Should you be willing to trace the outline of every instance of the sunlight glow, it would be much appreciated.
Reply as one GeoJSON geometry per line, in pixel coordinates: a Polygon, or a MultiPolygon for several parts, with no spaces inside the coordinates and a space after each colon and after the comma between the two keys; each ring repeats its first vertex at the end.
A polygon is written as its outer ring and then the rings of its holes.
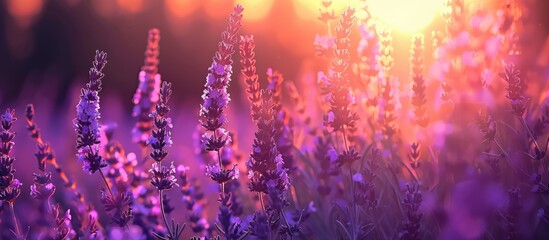
{"type": "Polygon", "coordinates": [[[369,0],[367,3],[369,11],[373,16],[389,26],[401,31],[412,32],[420,30],[428,26],[436,15],[443,8],[444,0],[369,0]]]}

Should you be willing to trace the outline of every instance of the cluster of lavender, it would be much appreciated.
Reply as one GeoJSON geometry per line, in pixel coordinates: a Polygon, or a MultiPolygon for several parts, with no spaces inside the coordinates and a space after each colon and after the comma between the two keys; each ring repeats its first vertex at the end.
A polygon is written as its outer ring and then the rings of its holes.
{"type": "Polygon", "coordinates": [[[83,170],[91,174],[98,171],[108,191],[101,190],[101,197],[104,208],[109,214],[111,222],[123,227],[128,225],[133,216],[131,207],[132,203],[131,195],[126,190],[118,191],[115,196],[104,174],[102,169],[108,166],[105,157],[100,155],[100,144],[101,126],[99,121],[101,116],[99,112],[100,104],[100,100],[99,93],[104,75],[102,71],[107,62],[106,60],[107,54],[103,52],[96,51],[95,58],[93,65],[89,72],[89,81],[81,91],[80,101],[77,106],[77,116],[74,120],[74,127],[77,134],[77,142],[76,147],[78,150],[78,160],[83,163],[83,170]]]}
{"type": "MultiPolygon", "coordinates": [[[[253,224],[268,224],[270,232],[275,233],[280,226],[277,226],[282,218],[285,224],[282,228],[285,235],[292,236],[295,230],[288,222],[283,209],[289,205],[287,198],[287,191],[290,186],[290,181],[287,170],[283,167],[284,161],[277,148],[276,142],[274,138],[276,132],[275,125],[275,112],[272,92],[267,90],[260,93],[262,99],[261,104],[262,108],[255,114],[258,118],[257,123],[258,129],[255,135],[252,154],[250,160],[246,163],[249,169],[248,178],[250,181],[249,187],[250,191],[257,193],[263,211],[258,213],[254,217],[253,224]],[[267,195],[270,199],[270,203],[267,207],[263,198],[263,194],[267,195]]],[[[259,233],[252,230],[251,234],[256,237],[259,234],[266,234],[263,232],[259,233]]]]}
{"type": "Polygon", "coordinates": [[[251,107],[252,120],[256,122],[258,127],[252,148],[253,150],[247,163],[249,184],[249,190],[256,193],[262,210],[255,213],[253,219],[250,223],[250,228],[247,233],[256,238],[265,239],[277,234],[284,238],[302,236],[301,223],[311,214],[305,211],[293,213],[290,222],[284,209],[291,204],[287,196],[290,185],[290,172],[294,169],[293,156],[293,120],[288,116],[288,112],[282,105],[283,75],[271,69],[267,70],[267,85],[265,89],[261,88],[255,65],[256,64],[254,48],[255,44],[253,36],[243,36],[241,40],[240,49],[241,62],[243,66],[242,71],[247,88],[248,97],[251,107]]]}
{"type": "MultiPolygon", "coordinates": [[[[106,59],[106,53],[97,52],[89,76],[89,81],[81,91],[74,126],[77,137],[78,158],[87,174],[99,173],[105,185],[100,198],[106,215],[101,218],[58,162],[50,144],[43,139],[36,123],[34,107],[28,104],[26,111],[27,130],[37,146],[36,155],[38,169],[29,185],[34,209],[43,218],[17,218],[13,204],[23,189],[14,175],[13,139],[14,111],[9,109],[1,116],[0,161],[1,238],[74,239],[181,239],[185,237],[239,240],[244,239],[441,239],[470,238],[546,239],[549,220],[545,214],[549,170],[546,165],[548,140],[543,146],[537,140],[547,137],[546,125],[549,118],[549,101],[545,93],[536,94],[534,89],[547,89],[542,83],[524,80],[514,64],[503,64],[502,82],[493,81],[500,58],[517,49],[515,23],[498,22],[481,10],[470,16],[463,0],[450,0],[446,35],[434,35],[435,65],[426,73],[425,42],[430,41],[420,34],[411,38],[409,85],[397,82],[392,34],[365,9],[356,9],[367,13],[359,27],[361,39],[353,56],[351,30],[355,20],[355,9],[344,9],[339,20],[330,0],[323,0],[320,19],[328,28],[327,34],[316,36],[314,44],[317,55],[328,62],[329,70],[318,74],[318,89],[309,89],[312,96],[302,95],[297,88],[312,82],[291,81],[278,72],[268,68],[263,88],[256,67],[254,36],[239,36],[244,9],[240,6],[234,7],[208,72],[199,113],[199,125],[195,133],[195,159],[202,164],[211,184],[205,184],[190,170],[193,163],[176,164],[165,161],[181,152],[168,152],[172,144],[171,83],[161,82],[158,66],[160,32],[156,28],[149,31],[144,65],[140,71],[132,115],[137,120],[132,132],[134,142],[142,152],[139,157],[114,138],[115,125],[101,123],[99,99],[106,59]],[[250,107],[250,119],[257,127],[252,137],[226,131],[229,100],[228,88],[233,76],[233,55],[238,48],[240,54],[241,72],[250,107]],[[236,137],[253,142],[249,156],[244,157],[236,137]],[[214,186],[220,204],[213,208],[207,202],[214,186]],[[248,178],[238,179],[241,170],[237,166],[244,161],[248,178]],[[441,86],[428,82],[432,78],[442,80],[441,86]],[[182,196],[181,202],[174,201],[172,193],[182,196]],[[47,165],[52,166],[57,174],[48,173],[47,165]],[[176,224],[176,220],[184,217],[186,224],[176,224]],[[415,118],[417,124],[408,124],[409,117],[415,118]],[[475,120],[480,131],[469,126],[475,120]],[[65,188],[56,187],[58,177],[65,188]],[[286,96],[295,106],[287,107],[286,96]],[[442,99],[429,98],[442,93],[442,99]],[[181,191],[168,191],[177,187],[181,191]]],[[[517,21],[519,13],[503,12],[501,20],[517,21]]]]}

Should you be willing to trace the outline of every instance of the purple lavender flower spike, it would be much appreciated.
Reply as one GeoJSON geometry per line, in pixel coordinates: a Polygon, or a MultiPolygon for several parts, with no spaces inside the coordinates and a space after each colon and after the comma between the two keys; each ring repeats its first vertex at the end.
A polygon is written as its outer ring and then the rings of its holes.
{"type": "Polygon", "coordinates": [[[137,118],[137,121],[132,131],[133,141],[144,147],[153,129],[153,120],[149,117],[150,113],[154,110],[155,106],[159,100],[159,94],[161,82],[161,77],[158,73],[158,63],[160,32],[157,28],[149,30],[148,36],[147,47],[145,54],[145,60],[144,65],[139,73],[139,84],[133,97],[134,108],[133,109],[132,116],[137,118]]]}
{"type": "MultiPolygon", "coordinates": [[[[256,133],[249,161],[247,162],[248,170],[248,177],[250,181],[249,190],[253,192],[257,192],[262,208],[270,218],[280,218],[284,219],[284,226],[280,230],[291,229],[283,210],[289,203],[287,199],[286,193],[290,185],[287,169],[283,167],[284,163],[282,156],[278,151],[274,137],[276,132],[274,124],[275,118],[275,106],[272,99],[272,91],[261,91],[262,103],[263,108],[257,113],[258,119],[257,123],[258,129],[256,133]],[[263,193],[268,196],[271,204],[267,207],[263,199],[263,193]]],[[[289,235],[291,239],[293,235],[293,231],[282,231],[289,235]]],[[[271,225],[271,231],[277,231],[278,226],[271,225]]]]}
{"type": "Polygon", "coordinates": [[[100,101],[99,92],[101,89],[101,80],[104,76],[102,70],[107,62],[106,59],[107,55],[103,52],[96,51],[95,59],[93,65],[89,72],[89,81],[81,91],[80,101],[77,106],[77,116],[73,121],[73,125],[77,134],[77,138],[78,160],[82,162],[84,170],[91,174],[107,166],[104,160],[99,155],[100,131],[100,125],[99,121],[101,116],[99,112],[100,107],[99,103],[100,101]]]}
{"type": "Polygon", "coordinates": [[[213,151],[217,152],[217,158],[218,162],[212,166],[208,166],[208,170],[207,174],[220,185],[220,211],[218,215],[218,221],[223,226],[217,226],[219,232],[229,239],[237,238],[241,233],[239,223],[231,223],[230,200],[231,193],[225,193],[225,183],[230,180],[238,177],[238,170],[235,165],[232,169],[223,169],[221,150],[231,141],[230,135],[223,127],[227,120],[225,110],[230,100],[230,96],[228,92],[228,88],[232,75],[232,57],[236,49],[238,40],[237,34],[241,26],[243,7],[237,4],[234,8],[227,21],[227,29],[223,32],[221,41],[218,45],[218,50],[215,54],[206,79],[205,88],[202,97],[204,102],[200,107],[200,111],[199,115],[200,123],[206,131],[202,138],[202,148],[207,151],[213,151]]]}
{"type": "Polygon", "coordinates": [[[149,171],[151,174],[151,185],[155,187],[159,193],[159,202],[163,221],[167,231],[167,235],[164,237],[157,233],[152,234],[161,239],[171,239],[169,240],[179,239],[185,227],[185,224],[182,225],[176,224],[173,219],[170,226],[166,217],[166,211],[163,191],[168,190],[178,185],[177,180],[175,176],[176,170],[172,162],[169,167],[163,166],[162,162],[168,155],[166,148],[171,146],[173,144],[171,138],[171,129],[173,126],[171,122],[171,118],[166,117],[170,110],[168,103],[172,93],[171,87],[171,83],[167,82],[163,82],[159,92],[160,92],[159,103],[155,106],[155,110],[150,114],[155,128],[146,143],[151,146],[153,150],[150,155],[155,161],[149,171]]]}
{"type": "Polygon", "coordinates": [[[11,211],[14,229],[13,231],[17,238],[24,237],[19,227],[19,224],[14,211],[14,203],[17,197],[20,195],[22,183],[14,177],[15,170],[13,165],[15,158],[9,156],[15,144],[13,140],[16,134],[10,130],[13,124],[17,119],[14,115],[16,111],[8,109],[1,117],[0,123],[1,127],[0,140],[0,200],[4,203],[8,203],[11,211]]]}

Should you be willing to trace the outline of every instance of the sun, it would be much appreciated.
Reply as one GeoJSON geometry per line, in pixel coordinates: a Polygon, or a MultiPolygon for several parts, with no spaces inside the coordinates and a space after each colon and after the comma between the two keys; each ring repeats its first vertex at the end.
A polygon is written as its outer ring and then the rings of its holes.
{"type": "Polygon", "coordinates": [[[436,15],[436,14],[440,12],[444,5],[445,0],[368,0],[366,2],[371,15],[387,25],[396,29],[407,32],[416,32],[428,26],[436,15]]]}

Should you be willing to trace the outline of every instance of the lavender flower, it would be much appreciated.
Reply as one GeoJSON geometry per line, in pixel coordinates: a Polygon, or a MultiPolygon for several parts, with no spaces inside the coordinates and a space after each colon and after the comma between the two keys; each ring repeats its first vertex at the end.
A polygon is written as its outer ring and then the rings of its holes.
{"type": "Polygon", "coordinates": [[[421,146],[417,143],[413,142],[415,143],[412,143],[411,148],[412,148],[409,154],[410,162],[410,166],[417,171],[421,164],[420,159],[419,160],[421,153],[421,146]]]}
{"type": "Polygon", "coordinates": [[[46,163],[51,164],[55,169],[55,170],[61,178],[66,188],[72,191],[76,189],[75,182],[71,180],[65,172],[57,162],[54,152],[49,143],[43,140],[38,125],[34,122],[35,112],[33,104],[28,104],[26,108],[26,113],[25,115],[27,123],[27,129],[30,133],[31,138],[32,138],[36,141],[38,150],[35,154],[39,166],[39,170],[45,171],[46,167],[46,163]]]}
{"type": "Polygon", "coordinates": [[[151,174],[151,185],[155,187],[159,193],[159,202],[162,216],[167,232],[166,238],[154,233],[155,236],[162,239],[179,239],[186,225],[181,226],[172,220],[172,225],[168,224],[166,216],[164,196],[163,191],[178,186],[176,177],[174,175],[176,172],[173,161],[169,167],[162,166],[162,162],[168,155],[166,148],[171,146],[173,144],[171,138],[171,129],[172,127],[171,118],[166,117],[171,108],[167,105],[172,93],[171,87],[171,83],[167,82],[163,82],[160,91],[160,95],[159,102],[156,106],[154,111],[149,115],[154,119],[154,124],[155,128],[152,132],[152,134],[147,142],[153,148],[153,152],[150,155],[155,161],[149,171],[151,174]]]}
{"type": "Polygon", "coordinates": [[[112,223],[116,224],[121,227],[126,227],[133,218],[133,212],[132,207],[133,201],[132,199],[133,197],[130,191],[123,192],[119,192],[116,196],[109,195],[102,191],[102,195],[101,200],[105,208],[105,211],[109,213],[110,217],[112,223]]]}
{"type": "Polygon", "coordinates": [[[522,92],[523,84],[520,77],[520,71],[516,68],[514,64],[510,63],[512,64],[504,65],[504,73],[500,74],[500,77],[506,81],[508,85],[507,89],[507,93],[506,97],[511,101],[511,106],[514,113],[520,118],[522,118],[526,110],[529,99],[525,96],[524,96],[522,92]]]}
{"type": "Polygon", "coordinates": [[[354,19],[354,10],[348,8],[343,14],[336,31],[334,58],[332,62],[331,69],[334,73],[329,75],[329,83],[328,90],[330,93],[330,109],[326,119],[325,124],[332,128],[333,131],[337,131],[344,128],[345,126],[354,127],[357,119],[358,121],[358,115],[349,108],[352,102],[348,86],[349,82],[348,76],[350,56],[350,29],[354,19]]]}
{"type": "Polygon", "coordinates": [[[255,45],[255,41],[253,35],[248,36],[241,36],[241,42],[239,47],[239,51],[241,58],[242,69],[241,72],[245,79],[247,86],[246,92],[248,93],[248,99],[251,105],[252,119],[257,121],[257,117],[253,114],[259,111],[261,99],[260,96],[260,85],[257,73],[256,66],[255,51],[254,53],[255,45]]]}
{"type": "Polygon", "coordinates": [[[320,9],[320,15],[319,19],[326,24],[331,21],[336,19],[336,17],[333,9],[330,8],[331,5],[333,1],[331,0],[323,0],[322,3],[323,8],[320,9]]]}
{"type": "Polygon", "coordinates": [[[314,159],[318,162],[320,167],[319,180],[317,190],[320,195],[324,197],[331,192],[330,179],[332,175],[337,175],[338,169],[336,166],[338,155],[333,148],[331,148],[329,141],[317,136],[315,139],[315,144],[314,159]]]}
{"type": "Polygon", "coordinates": [[[395,102],[396,98],[394,95],[392,83],[393,79],[389,74],[394,66],[394,59],[392,55],[393,51],[392,42],[392,38],[390,34],[390,31],[386,29],[382,29],[379,34],[379,36],[381,47],[381,55],[379,60],[383,70],[384,82],[382,92],[381,94],[382,96],[380,104],[380,110],[383,114],[379,121],[382,125],[382,133],[389,139],[397,132],[397,128],[395,122],[396,118],[395,109],[395,102]]]}
{"type": "Polygon", "coordinates": [[[413,36],[412,41],[412,46],[410,52],[411,77],[413,82],[412,91],[413,89],[412,103],[414,107],[414,110],[416,117],[417,124],[423,127],[427,126],[428,122],[427,116],[425,114],[426,95],[425,90],[426,92],[425,80],[423,74],[423,59],[424,43],[424,39],[423,35],[419,34],[413,36]]]}
{"type": "Polygon", "coordinates": [[[41,209],[43,214],[49,216],[48,231],[48,236],[57,239],[62,239],[76,235],[82,238],[83,234],[81,229],[73,229],[70,222],[72,218],[70,214],[70,209],[67,209],[64,215],[60,215],[61,207],[58,205],[52,205],[50,202],[51,196],[55,193],[56,187],[52,182],[52,174],[46,171],[46,163],[50,163],[61,178],[64,184],[65,189],[72,194],[72,199],[78,211],[75,220],[75,228],[79,228],[83,223],[84,215],[89,214],[93,210],[86,201],[82,193],[77,190],[76,182],[72,181],[57,162],[54,151],[47,142],[43,141],[38,125],[34,122],[35,110],[33,104],[28,104],[26,108],[26,113],[27,129],[30,133],[31,138],[35,140],[37,144],[37,152],[34,154],[38,163],[38,169],[42,172],[38,174],[34,173],[33,184],[31,187],[31,197],[41,202],[44,207],[41,209]]]}
{"type": "Polygon", "coordinates": [[[168,190],[174,187],[174,186],[178,186],[177,181],[174,175],[176,171],[172,161],[169,167],[161,166],[161,162],[154,162],[152,167],[149,171],[152,179],[150,184],[160,191],[164,190],[168,190]]]}
{"type": "MultiPolygon", "coordinates": [[[[272,91],[261,91],[263,109],[259,110],[257,123],[258,129],[255,135],[252,153],[247,165],[249,170],[248,177],[250,180],[249,189],[253,192],[257,192],[263,210],[268,212],[269,218],[278,218],[275,216],[281,216],[285,221],[285,225],[287,229],[291,228],[283,212],[283,208],[289,205],[287,198],[286,193],[290,185],[290,180],[287,172],[288,169],[283,168],[284,161],[278,151],[274,137],[276,132],[274,124],[274,104],[272,98],[272,91]],[[270,200],[271,205],[267,208],[263,201],[262,194],[267,194],[270,200]]],[[[271,225],[271,231],[275,231],[278,225],[271,225]]],[[[293,232],[285,232],[291,237],[293,232]]]]}
{"type": "Polygon", "coordinates": [[[274,135],[275,131],[274,126],[274,114],[272,98],[272,93],[269,91],[261,91],[263,107],[258,114],[259,118],[257,123],[258,129],[255,135],[254,143],[252,147],[253,151],[247,165],[249,169],[248,177],[251,181],[249,187],[250,191],[255,192],[268,194],[269,187],[272,186],[284,191],[288,189],[289,185],[289,180],[287,174],[286,169],[282,169],[283,160],[276,147],[276,143],[274,139],[274,135]]]}
{"type": "MultiPolygon", "coordinates": [[[[234,8],[227,21],[227,29],[223,32],[221,41],[218,45],[218,50],[215,55],[207,77],[204,92],[202,96],[204,102],[200,107],[200,123],[207,132],[202,137],[202,147],[207,151],[216,151],[218,163],[213,166],[208,166],[207,174],[215,181],[220,184],[220,211],[218,217],[222,229],[218,228],[219,232],[227,238],[232,239],[231,233],[235,228],[238,236],[239,232],[239,223],[231,223],[230,218],[230,205],[229,201],[231,193],[225,194],[225,183],[230,180],[238,177],[238,171],[234,166],[232,170],[223,169],[221,150],[230,140],[230,134],[222,127],[227,121],[225,110],[230,100],[228,89],[232,74],[232,56],[235,51],[238,38],[237,33],[241,27],[242,13],[243,9],[241,5],[234,6],[234,8]]],[[[253,57],[253,53],[248,52],[247,57],[253,57]]],[[[249,69],[249,74],[253,74],[253,69],[249,69]]]]}
{"type": "Polygon", "coordinates": [[[95,59],[93,65],[89,72],[89,81],[81,91],[80,101],[77,106],[77,116],[73,121],[74,127],[77,134],[77,142],[76,147],[78,150],[78,160],[83,163],[83,169],[91,174],[107,166],[107,165],[99,154],[100,132],[99,93],[101,89],[101,80],[104,76],[102,71],[107,61],[106,62],[107,53],[96,51],[95,59]]]}
{"type": "Polygon", "coordinates": [[[156,110],[151,113],[150,116],[154,121],[154,125],[156,129],[152,131],[152,135],[150,137],[147,142],[153,148],[153,152],[150,153],[150,155],[156,162],[160,162],[165,159],[168,154],[165,147],[171,147],[172,143],[170,130],[173,126],[171,122],[171,118],[166,117],[171,108],[167,104],[172,92],[171,87],[171,83],[163,82],[160,91],[160,102],[156,106],[156,110]]]}
{"type": "Polygon", "coordinates": [[[139,73],[139,84],[133,97],[134,108],[133,109],[132,116],[137,118],[137,122],[132,131],[133,137],[133,141],[143,146],[145,145],[151,133],[153,126],[153,120],[149,117],[150,113],[154,110],[155,106],[159,100],[159,92],[161,81],[161,77],[158,73],[158,62],[160,33],[158,29],[154,28],[154,29],[149,30],[148,36],[147,47],[145,53],[145,60],[144,65],[139,73]]]}
{"type": "Polygon", "coordinates": [[[476,118],[477,125],[478,125],[483,135],[483,142],[490,142],[495,140],[496,132],[496,123],[492,117],[492,116],[487,114],[484,112],[479,112],[479,113],[476,118]]]}
{"type": "Polygon", "coordinates": [[[508,200],[506,212],[504,215],[505,219],[505,228],[507,239],[522,239],[519,232],[519,228],[518,224],[520,223],[519,216],[521,209],[522,209],[520,189],[516,188],[513,188],[508,190],[508,200]]]}
{"type": "Polygon", "coordinates": [[[14,211],[14,203],[16,199],[20,194],[22,185],[19,180],[14,177],[15,170],[13,165],[15,158],[9,156],[15,144],[13,140],[15,136],[15,133],[10,131],[13,124],[17,119],[14,115],[16,111],[8,109],[1,117],[0,123],[1,127],[0,140],[0,201],[9,204],[14,226],[14,231],[13,231],[17,238],[21,238],[23,236],[20,230],[18,221],[14,211]]]}
{"type": "Polygon", "coordinates": [[[284,160],[284,167],[290,171],[294,170],[294,164],[293,155],[292,151],[294,147],[293,142],[293,120],[285,109],[283,109],[281,100],[282,96],[282,85],[284,81],[283,75],[276,71],[272,71],[272,69],[268,69],[267,74],[268,85],[267,89],[273,92],[273,99],[275,114],[275,122],[274,122],[276,131],[274,135],[277,146],[279,152],[284,160]]]}
{"type": "MultiPolygon", "coordinates": [[[[206,130],[214,132],[226,123],[226,115],[224,109],[230,100],[227,90],[229,84],[231,80],[232,70],[232,57],[237,39],[236,34],[240,28],[243,8],[239,5],[237,5],[228,20],[227,30],[222,33],[222,40],[219,44],[219,48],[215,55],[206,80],[205,89],[202,97],[204,101],[200,109],[200,121],[202,125],[206,130]]],[[[215,141],[213,136],[210,141],[215,141]]]]}
{"type": "Polygon", "coordinates": [[[406,190],[405,195],[403,200],[403,204],[406,210],[406,216],[402,224],[402,230],[400,233],[400,239],[405,240],[418,240],[422,238],[421,233],[421,222],[422,214],[418,212],[419,206],[421,205],[422,199],[421,191],[419,190],[419,186],[414,184],[408,184],[406,190]]]}
{"type": "Polygon", "coordinates": [[[179,164],[177,168],[177,172],[181,182],[181,190],[183,197],[183,202],[185,205],[187,210],[190,214],[188,218],[190,227],[194,233],[201,235],[209,228],[208,223],[204,215],[205,215],[203,210],[205,206],[204,194],[200,190],[200,185],[196,184],[196,179],[189,179],[187,173],[190,168],[179,164]]]}
{"type": "Polygon", "coordinates": [[[365,162],[365,165],[361,172],[357,173],[353,176],[353,180],[357,187],[358,191],[355,191],[354,198],[355,203],[362,206],[365,206],[369,209],[375,209],[378,205],[378,199],[376,196],[376,191],[377,187],[375,181],[378,177],[377,173],[379,170],[379,165],[382,160],[380,152],[376,147],[372,147],[367,150],[365,162]]]}

